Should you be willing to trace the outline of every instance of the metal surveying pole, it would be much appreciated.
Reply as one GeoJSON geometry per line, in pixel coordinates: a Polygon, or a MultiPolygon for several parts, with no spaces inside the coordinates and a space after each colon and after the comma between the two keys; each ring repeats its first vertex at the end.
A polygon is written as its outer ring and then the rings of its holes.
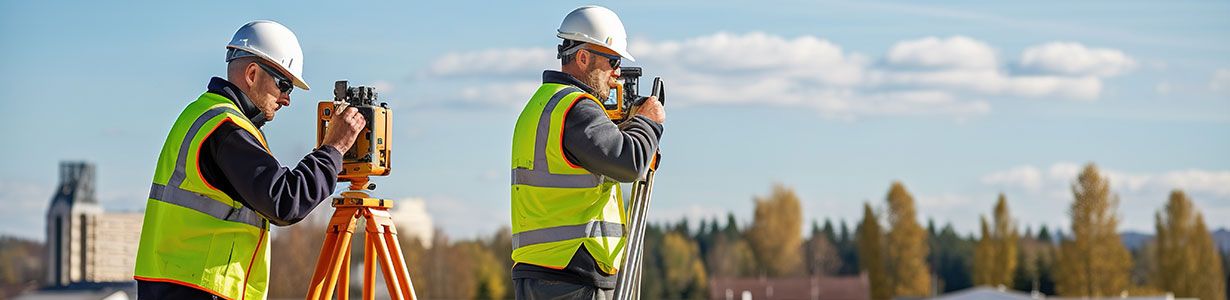
{"type": "Polygon", "coordinates": [[[640,299],[640,286],[642,275],[642,269],[645,231],[647,223],[647,213],[651,200],[655,168],[651,168],[647,173],[644,180],[633,182],[629,212],[627,244],[624,249],[625,253],[625,261],[617,276],[617,282],[614,299],[623,300],[640,299]]]}

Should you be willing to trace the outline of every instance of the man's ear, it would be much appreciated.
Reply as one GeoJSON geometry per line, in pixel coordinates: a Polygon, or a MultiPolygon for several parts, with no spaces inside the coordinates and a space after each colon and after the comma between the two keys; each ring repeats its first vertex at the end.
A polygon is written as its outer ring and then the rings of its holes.
{"type": "Polygon", "coordinates": [[[249,87],[255,86],[259,72],[262,71],[258,65],[254,62],[249,62],[245,68],[243,74],[243,79],[249,87]]]}
{"type": "Polygon", "coordinates": [[[582,49],[575,52],[575,58],[574,60],[582,70],[588,65],[591,58],[588,52],[582,49]]]}

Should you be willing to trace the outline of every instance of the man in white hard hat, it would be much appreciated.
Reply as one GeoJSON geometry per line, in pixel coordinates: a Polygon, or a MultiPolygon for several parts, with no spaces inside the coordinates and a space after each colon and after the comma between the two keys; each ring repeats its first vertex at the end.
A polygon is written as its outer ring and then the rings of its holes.
{"type": "Polygon", "coordinates": [[[622,60],[634,61],[627,49],[627,37],[622,23],[612,10],[597,6],[586,6],[575,9],[565,17],[556,35],[564,40],[557,48],[561,64],[561,71],[546,70],[543,74],[543,83],[528,102],[517,121],[512,148],[512,234],[514,267],[511,271],[517,299],[608,299],[612,297],[618,270],[623,261],[624,243],[624,215],[619,182],[634,182],[646,171],[657,149],[665,118],[664,110],[656,98],[648,99],[635,117],[622,126],[616,126],[605,113],[602,102],[609,97],[622,60]]]}
{"type": "Polygon", "coordinates": [[[322,146],[310,152],[293,168],[283,167],[270,152],[260,127],[273,119],[279,108],[290,105],[290,94],[294,87],[309,89],[302,75],[304,59],[297,38],[288,28],[276,22],[263,20],[247,23],[240,28],[226,47],[227,78],[211,78],[206,92],[186,107],[176,120],[162,148],[149,194],[134,273],[140,299],[265,299],[268,284],[270,252],[269,224],[286,226],[300,221],[333,192],[342,163],[342,154],[351,147],[365,121],[355,108],[346,108],[329,122],[322,146]]]}

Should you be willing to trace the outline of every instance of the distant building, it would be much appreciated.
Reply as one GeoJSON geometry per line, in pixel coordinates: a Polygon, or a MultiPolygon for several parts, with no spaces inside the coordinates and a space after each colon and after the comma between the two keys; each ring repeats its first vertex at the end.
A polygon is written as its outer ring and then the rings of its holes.
{"type": "Polygon", "coordinates": [[[32,294],[22,295],[23,299],[43,299],[38,297],[70,294],[83,296],[75,299],[88,299],[96,294],[108,299],[127,299],[114,293],[135,289],[132,277],[143,218],[143,213],[105,213],[98,203],[95,193],[95,167],[88,162],[62,162],[60,166],[60,182],[52,198],[46,217],[47,281],[48,287],[32,294]]]}
{"type": "Polygon", "coordinates": [[[709,292],[709,299],[740,300],[782,299],[819,300],[829,299],[834,300],[863,300],[870,299],[869,284],[866,276],[853,276],[837,277],[817,276],[815,277],[783,278],[717,278],[710,281],[709,292]]]}

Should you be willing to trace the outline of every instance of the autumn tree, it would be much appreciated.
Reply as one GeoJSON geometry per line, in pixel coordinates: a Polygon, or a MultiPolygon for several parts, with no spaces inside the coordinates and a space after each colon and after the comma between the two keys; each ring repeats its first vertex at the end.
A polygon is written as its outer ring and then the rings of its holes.
{"type": "Polygon", "coordinates": [[[1222,262],[1201,215],[1186,194],[1178,189],[1171,193],[1163,212],[1159,212],[1155,215],[1157,236],[1155,242],[1155,264],[1153,280],[1157,287],[1165,291],[1173,292],[1175,297],[1188,297],[1213,300],[1225,300],[1225,285],[1222,276],[1222,262]]]}
{"type": "Polygon", "coordinates": [[[976,246],[974,275],[975,285],[997,286],[1001,285],[1008,286],[1012,285],[1017,265],[1017,245],[1020,238],[1014,221],[1011,217],[1007,205],[1005,195],[1000,194],[993,212],[994,223],[989,227],[985,216],[981,217],[981,238],[976,246]]]}
{"type": "Polygon", "coordinates": [[[1129,287],[1129,276],[1132,265],[1130,254],[1122,243],[1117,231],[1118,218],[1116,212],[1118,198],[1111,193],[1108,179],[1100,175],[1096,165],[1088,164],[1081,172],[1072,187],[1074,201],[1070,208],[1071,224],[1071,239],[1061,242],[1056,272],[1056,288],[1059,295],[1082,297],[1106,297],[1119,295],[1129,287]]]}
{"type": "MultiPolygon", "coordinates": [[[[269,291],[270,297],[299,298],[305,297],[308,290],[306,283],[311,281],[317,260],[325,238],[325,232],[323,224],[310,220],[293,226],[276,228],[272,234],[270,249],[271,262],[269,266],[269,291]]],[[[361,257],[356,261],[362,262],[361,257]]],[[[363,244],[358,244],[360,249],[363,244]]],[[[361,243],[361,239],[356,240],[361,243]]]]}
{"type": "Polygon", "coordinates": [[[871,298],[877,300],[886,300],[892,298],[892,287],[888,281],[884,261],[883,235],[878,218],[868,203],[864,203],[864,210],[863,219],[857,229],[858,263],[862,272],[867,274],[871,292],[871,298]]]}
{"type": "Polygon", "coordinates": [[[678,232],[669,232],[663,238],[660,250],[661,261],[667,294],[674,297],[683,298],[695,298],[702,299],[707,297],[707,278],[704,265],[699,256],[698,246],[685,235],[678,232]]]}
{"type": "Polygon", "coordinates": [[[753,223],[747,233],[747,239],[749,243],[763,274],[771,277],[796,275],[802,271],[802,257],[800,250],[802,235],[802,209],[798,198],[794,191],[780,184],[774,186],[773,190],[769,196],[764,198],[756,197],[753,223]]]}
{"type": "Polygon", "coordinates": [[[893,296],[929,296],[931,280],[928,266],[925,261],[928,255],[928,248],[926,242],[926,233],[917,220],[913,197],[900,182],[894,182],[890,188],[887,198],[887,220],[889,225],[885,254],[888,281],[893,288],[893,296]]]}

